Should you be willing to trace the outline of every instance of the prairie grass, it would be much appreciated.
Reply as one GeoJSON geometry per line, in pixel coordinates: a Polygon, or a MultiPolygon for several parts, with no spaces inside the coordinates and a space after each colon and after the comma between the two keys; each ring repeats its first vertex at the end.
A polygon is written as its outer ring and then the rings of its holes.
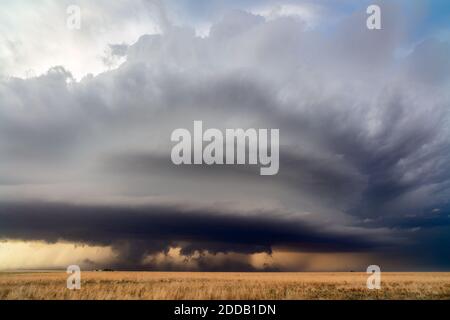
{"type": "Polygon", "coordinates": [[[131,299],[136,300],[196,300],[200,299],[215,300],[234,300],[247,299],[251,300],[292,299],[299,300],[326,299],[450,299],[450,273],[382,273],[381,290],[367,290],[366,283],[368,275],[364,273],[200,273],[150,272],[82,272],[82,290],[71,291],[66,288],[67,274],[62,272],[47,273],[0,273],[0,299],[13,299],[57,300],[66,299],[101,300],[131,299]]]}

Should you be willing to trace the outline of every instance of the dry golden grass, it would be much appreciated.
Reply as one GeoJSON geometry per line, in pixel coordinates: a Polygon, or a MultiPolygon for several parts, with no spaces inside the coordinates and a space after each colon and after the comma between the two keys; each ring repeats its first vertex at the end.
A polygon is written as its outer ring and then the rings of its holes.
{"type": "Polygon", "coordinates": [[[66,288],[67,273],[0,273],[0,299],[70,299],[107,300],[113,299],[182,300],[212,299],[235,300],[243,299],[256,300],[281,299],[450,299],[450,273],[382,273],[382,290],[367,290],[366,285],[367,275],[363,273],[182,273],[160,272],[82,272],[82,290],[71,291],[66,288]]]}

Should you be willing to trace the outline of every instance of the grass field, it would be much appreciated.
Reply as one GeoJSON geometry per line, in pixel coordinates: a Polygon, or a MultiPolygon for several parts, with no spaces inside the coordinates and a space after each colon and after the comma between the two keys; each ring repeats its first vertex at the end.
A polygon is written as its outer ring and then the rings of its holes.
{"type": "Polygon", "coordinates": [[[170,299],[181,300],[214,299],[234,300],[245,299],[256,300],[279,299],[450,299],[450,273],[382,273],[381,290],[368,290],[366,286],[367,274],[363,273],[181,273],[159,272],[82,272],[82,290],[72,291],[66,288],[67,273],[0,273],[0,299],[87,299],[91,300],[104,299],[154,299],[161,300],[170,299]]]}

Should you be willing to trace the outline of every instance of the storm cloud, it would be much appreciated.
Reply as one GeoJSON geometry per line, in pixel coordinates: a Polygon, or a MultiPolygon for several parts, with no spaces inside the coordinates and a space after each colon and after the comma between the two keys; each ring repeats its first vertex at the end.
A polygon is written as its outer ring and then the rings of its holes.
{"type": "Polygon", "coordinates": [[[366,10],[358,10],[333,22],[333,31],[314,27],[300,15],[276,15],[269,18],[244,11],[231,11],[212,24],[208,36],[199,37],[194,29],[170,23],[163,10],[158,17],[164,21],[163,33],[143,35],[132,44],[109,44],[111,56],[125,59],[120,66],[95,76],[89,74],[78,82],[69,70],[56,66],[44,74],[29,79],[9,78],[0,80],[0,239],[60,241],[113,246],[127,268],[137,267],[146,254],[166,252],[172,247],[180,247],[183,254],[206,251],[210,253],[270,253],[273,247],[285,247],[297,252],[380,252],[386,247],[401,252],[406,242],[412,248],[417,241],[434,243],[433,230],[447,228],[450,220],[450,95],[449,42],[429,37],[412,46],[406,42],[408,26],[398,6],[383,3],[383,29],[374,32],[365,28],[366,10]],[[170,160],[170,133],[177,128],[191,129],[195,119],[212,128],[280,128],[280,171],[276,177],[260,177],[251,166],[212,166],[175,167],[170,160]]]}
{"type": "Polygon", "coordinates": [[[38,203],[34,202],[29,204],[19,203],[2,204],[0,208],[0,234],[7,239],[17,239],[29,241],[44,240],[50,243],[61,241],[93,245],[110,246],[119,253],[119,264],[130,267],[140,266],[145,256],[162,252],[168,252],[170,248],[181,248],[181,255],[191,256],[195,253],[238,253],[249,254],[265,252],[271,254],[273,246],[303,252],[356,252],[389,245],[382,233],[370,238],[359,229],[347,231],[330,228],[307,223],[297,218],[286,218],[281,212],[248,212],[244,215],[230,211],[211,208],[189,208],[185,205],[143,205],[139,206],[121,205],[110,206],[98,205],[78,205],[58,203],[38,203]]]}

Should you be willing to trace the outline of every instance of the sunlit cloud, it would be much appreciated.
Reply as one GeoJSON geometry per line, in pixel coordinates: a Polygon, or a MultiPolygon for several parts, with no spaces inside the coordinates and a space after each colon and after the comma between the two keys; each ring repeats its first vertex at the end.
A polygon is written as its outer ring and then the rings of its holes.
{"type": "Polygon", "coordinates": [[[89,270],[97,266],[103,266],[111,264],[115,259],[115,255],[111,248],[98,246],[93,246],[63,242],[59,242],[51,244],[40,241],[36,241],[26,242],[14,240],[2,240],[0,243],[0,270],[33,270],[38,269],[45,270],[52,269],[65,270],[67,266],[75,264],[83,267],[89,270]]]}

